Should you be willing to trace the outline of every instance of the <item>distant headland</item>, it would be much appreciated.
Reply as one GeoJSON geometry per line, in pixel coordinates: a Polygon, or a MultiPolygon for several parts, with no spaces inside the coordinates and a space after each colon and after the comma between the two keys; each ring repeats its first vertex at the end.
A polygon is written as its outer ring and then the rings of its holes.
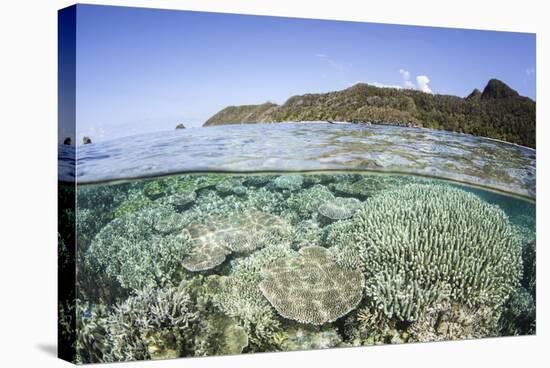
{"type": "Polygon", "coordinates": [[[475,89],[466,97],[448,95],[430,94],[415,90],[377,87],[362,82],[340,91],[292,96],[281,106],[270,102],[256,105],[229,106],[218,112],[204,123],[204,127],[229,124],[268,123],[291,121],[343,121],[357,123],[387,124],[424,127],[472,134],[507,141],[536,149],[536,102],[523,96],[500,80],[491,79],[482,91],[475,89]]]}

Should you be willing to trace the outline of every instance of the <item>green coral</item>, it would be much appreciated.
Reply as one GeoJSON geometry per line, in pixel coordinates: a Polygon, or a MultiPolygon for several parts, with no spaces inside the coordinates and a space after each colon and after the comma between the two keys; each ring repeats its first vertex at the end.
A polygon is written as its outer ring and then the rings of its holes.
{"type": "Polygon", "coordinates": [[[281,316],[303,323],[318,325],[328,322],[332,322],[348,313],[357,306],[363,296],[364,279],[363,274],[356,270],[348,270],[338,265],[332,258],[326,249],[318,246],[303,247],[296,253],[286,257],[278,259],[262,270],[263,279],[259,286],[263,294],[275,308],[281,316]]]}
{"type": "Polygon", "coordinates": [[[390,318],[414,322],[429,307],[448,297],[454,303],[462,304],[468,307],[484,305],[495,307],[502,305],[518,285],[522,269],[520,245],[504,212],[494,205],[490,205],[469,193],[445,186],[412,184],[402,188],[380,194],[367,200],[353,218],[351,224],[350,235],[340,235],[341,241],[332,250],[341,264],[348,266],[359,266],[366,275],[366,295],[390,318]]]}

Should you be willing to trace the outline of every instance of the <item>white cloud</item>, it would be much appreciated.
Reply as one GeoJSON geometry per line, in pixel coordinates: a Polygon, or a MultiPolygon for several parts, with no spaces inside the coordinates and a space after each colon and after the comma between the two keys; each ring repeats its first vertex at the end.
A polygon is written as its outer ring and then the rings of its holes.
{"type": "Polygon", "coordinates": [[[315,54],[316,57],[321,58],[326,58],[327,56],[327,55],[322,53],[319,53],[315,54]]]}
{"type": "Polygon", "coordinates": [[[432,94],[432,91],[428,84],[429,84],[430,80],[426,75],[420,75],[416,77],[417,85],[417,89],[423,92],[432,94]]]}
{"type": "Polygon", "coordinates": [[[387,88],[404,89],[412,89],[421,91],[427,93],[433,93],[429,85],[430,79],[425,75],[420,75],[416,76],[416,83],[411,80],[411,73],[404,69],[399,69],[399,72],[402,78],[402,85],[394,85],[377,82],[368,82],[368,84],[378,87],[387,88]]]}
{"type": "Polygon", "coordinates": [[[411,89],[415,89],[415,85],[414,84],[410,79],[410,72],[406,70],[402,69],[400,69],[399,72],[401,75],[403,80],[403,84],[404,88],[411,89]]]}
{"type": "Polygon", "coordinates": [[[526,69],[526,73],[528,77],[533,76],[535,75],[535,71],[536,72],[534,67],[531,67],[526,69]]]}

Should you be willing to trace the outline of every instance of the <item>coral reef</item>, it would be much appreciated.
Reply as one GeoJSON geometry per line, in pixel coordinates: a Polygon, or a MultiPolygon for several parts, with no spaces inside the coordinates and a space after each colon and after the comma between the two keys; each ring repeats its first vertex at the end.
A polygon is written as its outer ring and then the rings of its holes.
{"type": "Polygon", "coordinates": [[[238,354],[242,352],[248,345],[248,336],[245,330],[235,322],[232,318],[220,313],[214,313],[207,318],[201,321],[198,329],[198,333],[195,337],[195,356],[225,355],[238,354]]]}
{"type": "Polygon", "coordinates": [[[290,235],[290,225],[280,218],[272,215],[257,211],[239,213],[233,213],[223,217],[214,217],[210,218],[207,225],[196,224],[185,228],[183,232],[190,238],[193,245],[193,249],[190,255],[183,262],[183,266],[190,271],[204,271],[215,267],[223,263],[227,255],[234,253],[248,253],[267,245],[273,244],[290,235]]]}
{"type": "Polygon", "coordinates": [[[104,227],[93,240],[85,256],[86,263],[96,275],[103,275],[118,282],[125,289],[139,289],[149,286],[164,286],[177,282],[182,260],[191,250],[191,241],[183,234],[173,234],[185,225],[180,216],[168,207],[154,206],[117,218],[104,227]]]}
{"type": "Polygon", "coordinates": [[[313,220],[306,220],[301,222],[295,226],[292,238],[292,245],[294,249],[299,249],[308,246],[312,244],[321,244],[324,232],[318,222],[313,220]]]}
{"type": "Polygon", "coordinates": [[[358,199],[354,198],[349,198],[337,197],[333,199],[325,202],[318,207],[318,211],[322,219],[326,222],[330,222],[334,221],[347,219],[353,216],[353,215],[358,209],[361,203],[358,199]]]}
{"type": "Polygon", "coordinates": [[[231,272],[226,276],[213,275],[208,278],[209,289],[212,296],[214,305],[225,314],[235,319],[245,330],[249,337],[249,351],[261,351],[266,348],[266,342],[274,342],[274,336],[280,329],[280,323],[275,310],[263,296],[259,288],[261,280],[261,269],[278,259],[289,255],[292,251],[288,244],[282,243],[261,249],[244,258],[238,258],[231,261],[231,272]]]}
{"type": "Polygon", "coordinates": [[[398,329],[396,321],[388,319],[382,311],[372,306],[367,304],[358,309],[346,317],[344,328],[345,335],[353,347],[354,346],[384,344],[406,342],[408,338],[408,333],[398,329]]]}
{"type": "Polygon", "coordinates": [[[271,182],[273,188],[283,191],[290,191],[290,192],[298,190],[302,188],[304,180],[302,175],[282,175],[274,178],[271,182]]]}
{"type": "Polygon", "coordinates": [[[290,197],[287,200],[287,204],[288,208],[297,214],[299,219],[304,219],[311,218],[317,211],[320,205],[334,198],[334,196],[330,190],[324,185],[317,184],[312,187],[298,192],[292,193],[290,197]]]}
{"type": "Polygon", "coordinates": [[[536,274],[535,213],[533,204],[503,201],[501,196],[438,181],[407,176],[348,173],[327,174],[259,175],[181,175],[109,185],[90,185],[78,189],[76,210],[65,210],[58,216],[68,237],[58,236],[60,269],[77,270],[77,286],[59,302],[59,334],[78,363],[89,363],[307,349],[532,334],[536,333],[536,274]],[[76,225],[78,240],[70,238],[76,225]]]}
{"type": "Polygon", "coordinates": [[[520,286],[512,295],[504,307],[504,309],[499,321],[500,331],[502,335],[517,335],[536,334],[536,310],[535,301],[531,293],[526,289],[520,286]]]}
{"type": "Polygon", "coordinates": [[[348,266],[359,266],[366,275],[366,296],[374,301],[389,318],[410,321],[418,319],[423,311],[446,298],[468,307],[484,305],[497,307],[503,304],[518,285],[522,267],[520,246],[506,215],[498,207],[488,204],[472,194],[442,185],[411,184],[399,189],[382,193],[367,200],[353,218],[350,234],[331,237],[342,239],[333,250],[341,264],[348,266]]]}
{"type": "Polygon", "coordinates": [[[155,201],[162,206],[168,206],[172,207],[175,211],[183,211],[191,206],[195,201],[197,196],[195,192],[191,190],[191,192],[171,194],[160,198],[155,201]]]}
{"type": "Polygon", "coordinates": [[[351,176],[349,181],[346,177],[339,181],[329,185],[330,189],[337,195],[347,197],[353,197],[362,200],[369,198],[382,191],[390,190],[398,188],[408,184],[425,182],[428,180],[410,176],[375,174],[372,175],[362,176],[351,176]]]}
{"type": "Polygon", "coordinates": [[[454,304],[447,300],[429,308],[407,330],[410,335],[409,341],[428,342],[432,341],[455,340],[496,336],[497,330],[498,313],[495,313],[493,308],[486,306],[475,307],[458,304],[454,304]]]}
{"type": "Polygon", "coordinates": [[[281,316],[303,323],[318,325],[328,322],[332,322],[350,312],[360,301],[363,295],[364,277],[359,271],[346,269],[337,265],[328,251],[324,248],[316,246],[303,247],[295,254],[276,260],[262,270],[263,279],[259,286],[263,294],[275,308],[281,316]]]}
{"type": "Polygon", "coordinates": [[[222,195],[229,195],[231,194],[239,196],[243,196],[247,194],[247,190],[245,186],[243,186],[243,178],[231,177],[227,179],[216,185],[216,191],[222,195]]]}
{"type": "Polygon", "coordinates": [[[291,351],[317,349],[325,349],[339,346],[344,340],[335,327],[329,325],[321,326],[307,326],[294,324],[289,326],[285,326],[285,331],[283,336],[279,337],[280,341],[278,343],[279,349],[283,351],[291,351]]]}

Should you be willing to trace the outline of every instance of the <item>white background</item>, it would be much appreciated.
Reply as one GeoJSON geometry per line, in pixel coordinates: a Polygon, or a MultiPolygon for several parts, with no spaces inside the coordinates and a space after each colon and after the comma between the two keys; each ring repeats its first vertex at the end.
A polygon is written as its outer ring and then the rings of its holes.
{"type": "MultiPolygon", "coordinates": [[[[56,212],[57,16],[56,11],[73,3],[59,0],[17,1],[3,0],[0,4],[0,173],[0,365],[5,367],[34,366],[49,367],[70,365],[56,358],[56,212]]],[[[126,364],[116,366],[169,367],[283,367],[296,365],[322,367],[466,367],[470,366],[535,367],[550,364],[550,331],[548,311],[548,253],[545,249],[549,238],[549,225],[548,144],[550,137],[548,122],[549,14],[544,8],[544,1],[469,1],[423,1],[419,0],[381,1],[230,0],[223,1],[207,0],[183,1],[169,0],[147,1],[105,1],[86,2],[109,4],[244,13],[452,27],[531,32],[537,32],[537,153],[538,265],[537,336],[489,339],[473,341],[419,344],[286,353],[270,353],[242,356],[201,358],[126,364]]]]}

